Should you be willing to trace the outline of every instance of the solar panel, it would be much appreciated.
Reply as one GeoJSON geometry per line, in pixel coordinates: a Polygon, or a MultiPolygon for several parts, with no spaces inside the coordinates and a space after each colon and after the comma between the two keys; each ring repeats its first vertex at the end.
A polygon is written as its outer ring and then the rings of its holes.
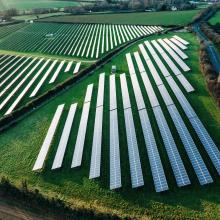
{"type": "Polygon", "coordinates": [[[73,63],[73,61],[70,61],[66,67],[65,72],[64,70],[65,73],[70,71],[71,67],[73,63]]]}
{"type": "Polygon", "coordinates": [[[86,132],[88,120],[89,113],[90,107],[90,102],[92,93],[93,85],[94,84],[91,84],[87,86],[87,90],[83,108],[81,118],[78,132],[75,147],[72,162],[71,168],[75,168],[76,167],[81,166],[83,151],[85,139],[86,132]]]}
{"type": "Polygon", "coordinates": [[[160,43],[165,49],[172,57],[179,66],[186,72],[190,70],[190,69],[185,63],[172,49],[161,39],[159,39],[158,42],[160,42],[160,43]]]}
{"type": "Polygon", "coordinates": [[[133,88],[133,89],[135,96],[136,101],[138,109],[139,110],[146,108],[145,104],[141,91],[138,80],[136,74],[132,74],[131,76],[131,80],[133,88]]]}
{"type": "Polygon", "coordinates": [[[24,65],[32,58],[30,57],[26,58],[20,65],[18,65],[16,69],[15,69],[11,72],[9,72],[11,73],[6,76],[8,77],[3,78],[5,79],[0,82],[0,87],[6,83],[6,81],[7,81],[13,76],[14,76],[15,73],[19,73],[17,72],[22,68],[23,70],[24,65]]]}
{"type": "Polygon", "coordinates": [[[218,149],[210,136],[200,120],[197,116],[195,112],[188,101],[175,82],[172,78],[168,77],[167,78],[166,78],[169,84],[174,93],[183,109],[185,113],[189,119],[194,129],[203,145],[208,154],[212,161],[215,167],[219,174],[220,174],[220,153],[218,149]]]}
{"type": "Polygon", "coordinates": [[[207,184],[213,182],[212,178],[200,154],[188,130],[176,107],[175,105],[170,105],[169,107],[168,105],[168,110],[177,130],[181,139],[188,156],[195,171],[199,181],[201,185],[207,184]]]}
{"type": "MultiPolygon", "coordinates": [[[[10,87],[16,82],[17,82],[17,81],[25,72],[37,59],[38,58],[34,58],[19,74],[12,80],[10,82],[0,93],[0,97],[1,96],[7,92],[10,87]]],[[[33,73],[33,68],[34,70],[38,67],[33,67],[31,71],[27,74],[26,75],[22,80],[24,82],[26,79],[27,77],[28,79],[29,75],[33,73]]],[[[39,64],[39,62],[40,62],[44,59],[41,60],[35,65],[38,66],[39,64]]],[[[7,97],[8,101],[10,99],[9,96],[7,97]]],[[[19,83],[21,86],[22,82],[19,83]]],[[[3,82],[4,81],[0,82],[3,83],[3,82]]],[[[5,102],[7,102],[6,100],[5,102]]],[[[1,110],[1,106],[0,108],[1,110]]]]}
{"type": "Polygon", "coordinates": [[[103,106],[104,96],[104,89],[105,77],[105,73],[103,73],[99,75],[99,83],[98,87],[99,86],[98,88],[97,101],[96,107],[103,106]]]}
{"type": "Polygon", "coordinates": [[[178,75],[177,77],[181,84],[188,93],[195,91],[195,89],[193,87],[185,77],[183,74],[178,75]]]}
{"type": "MultiPolygon", "coordinates": [[[[153,57],[159,68],[164,76],[165,77],[170,76],[170,75],[167,69],[164,65],[161,60],[155,52],[154,48],[151,46],[150,42],[146,41],[145,42],[146,47],[147,45],[148,50],[152,52],[153,53],[153,57]]],[[[180,73],[180,74],[176,76],[177,78],[183,86],[184,88],[187,92],[191,92],[195,90],[194,89],[192,86],[184,76],[180,73]]]]}
{"type": "Polygon", "coordinates": [[[173,37],[182,43],[182,44],[187,45],[190,43],[180,37],[176,35],[174,36],[173,37]]]}
{"type": "Polygon", "coordinates": [[[135,74],[135,71],[131,56],[131,54],[129,53],[126,54],[126,58],[128,66],[128,67],[130,74],[135,74]]]}
{"type": "Polygon", "coordinates": [[[126,130],[127,143],[128,147],[129,159],[130,168],[131,178],[132,188],[134,188],[139,187],[144,185],[144,183],[141,165],[139,154],[138,146],[137,142],[135,129],[134,124],[133,117],[132,113],[131,108],[126,108],[128,109],[124,109],[125,124],[126,130]]]}
{"type": "Polygon", "coordinates": [[[183,44],[174,38],[169,39],[174,43],[180,48],[183,50],[187,49],[187,47],[183,44]]]}
{"type": "Polygon", "coordinates": [[[50,61],[50,58],[49,61],[48,59],[40,69],[33,77],[25,87],[13,103],[6,112],[5,115],[7,115],[11,113],[15,108],[21,100],[25,95],[27,92],[31,87],[36,80],[42,73],[43,72],[50,61]]]}
{"type": "Polygon", "coordinates": [[[14,57],[2,67],[0,68],[0,72],[7,67],[12,63],[15,61],[13,60],[16,60],[18,56],[16,56],[14,57]]]}
{"type": "Polygon", "coordinates": [[[160,46],[154,39],[153,41],[151,41],[154,46],[158,51],[161,56],[162,56],[164,60],[173,72],[176,76],[177,75],[181,74],[181,72],[178,68],[169,57],[160,46]]]}
{"type": "Polygon", "coordinates": [[[162,85],[160,84],[164,84],[163,83],[161,79],[158,74],[158,73],[151,60],[148,55],[146,56],[147,52],[144,47],[145,46],[141,47],[140,46],[142,54],[146,54],[145,55],[144,57],[148,57],[150,59],[147,59],[145,60],[148,67],[154,79],[157,86],[162,85]]]}
{"type": "Polygon", "coordinates": [[[47,71],[41,79],[40,81],[35,88],[31,94],[30,97],[34,97],[37,93],[47,78],[56,64],[57,62],[57,60],[55,60],[51,65],[47,71]]]}
{"type": "Polygon", "coordinates": [[[158,107],[154,107],[153,109],[157,123],[158,126],[167,152],[171,165],[173,171],[176,179],[177,184],[179,187],[183,186],[191,184],[190,183],[190,181],[186,171],[184,165],[180,156],[176,145],[173,138],[170,130],[167,123],[160,106],[156,106],[158,107]]]}
{"type": "Polygon", "coordinates": [[[94,84],[89,84],[87,87],[86,95],[84,101],[84,103],[90,102],[92,97],[93,85],[94,84]]]}
{"type": "Polygon", "coordinates": [[[103,106],[99,106],[101,107],[96,108],[96,112],[95,121],[93,138],[92,151],[91,162],[90,167],[90,171],[89,178],[91,179],[96,178],[100,176],[101,157],[102,135],[102,130],[103,112],[103,106]]]}
{"type": "Polygon", "coordinates": [[[173,42],[166,38],[164,40],[177,54],[183,59],[187,59],[188,57],[185,53],[180,50],[173,42]]]}
{"type": "Polygon", "coordinates": [[[156,53],[152,46],[151,46],[150,42],[146,41],[145,40],[145,44],[152,55],[159,68],[164,76],[165,77],[166,77],[170,75],[167,69],[159,57],[156,53]]]}
{"type": "Polygon", "coordinates": [[[76,110],[77,106],[77,104],[72,104],[69,111],[64,127],[60,140],[57,151],[55,157],[54,161],[53,162],[52,169],[56,169],[61,167],[62,165],[63,160],[64,156],[68,141],[72,125],[76,110]]]}
{"type": "Polygon", "coordinates": [[[136,60],[136,64],[137,62],[138,68],[140,73],[145,72],[146,72],[145,68],[142,62],[138,52],[136,52],[135,51],[134,56],[136,60]]]}
{"type": "Polygon", "coordinates": [[[110,111],[110,189],[113,189],[120,188],[122,184],[121,183],[121,172],[120,159],[119,140],[118,124],[118,120],[117,109],[110,111]]]}
{"type": "Polygon", "coordinates": [[[61,70],[64,65],[65,61],[62,61],[58,67],[56,71],[52,77],[49,82],[49,84],[54,83],[58,76],[61,70]]]}
{"type": "Polygon", "coordinates": [[[0,78],[1,79],[3,77],[13,69],[18,63],[24,59],[24,56],[20,57],[20,58],[15,61],[17,62],[14,62],[11,66],[10,64],[10,68],[9,66],[5,71],[1,72],[1,70],[0,71],[1,73],[0,78]]]}
{"type": "Polygon", "coordinates": [[[144,110],[140,110],[139,113],[141,124],[144,136],[146,146],[150,163],[152,173],[155,187],[156,192],[161,192],[167,190],[168,190],[168,186],[166,178],[162,164],[159,153],[157,147],[153,132],[151,125],[146,109],[142,109],[144,110]]]}
{"type": "Polygon", "coordinates": [[[128,90],[126,78],[125,72],[124,74],[120,74],[121,91],[122,92],[123,104],[124,109],[130,108],[131,107],[129,95],[128,90]]]}
{"type": "Polygon", "coordinates": [[[158,85],[158,88],[162,97],[164,101],[167,106],[174,104],[165,86],[164,85],[160,85],[159,87],[158,85]]]}
{"type": "Polygon", "coordinates": [[[64,104],[60,105],[59,105],[56,111],[50,126],[49,128],[46,136],[40,151],[38,155],[37,159],[33,168],[33,171],[38,170],[43,168],[44,162],[45,160],[54,135],[60,119],[62,113],[64,108],[64,104]]]}
{"type": "Polygon", "coordinates": [[[110,111],[116,109],[117,107],[116,91],[115,79],[115,75],[110,75],[109,84],[110,82],[110,111]]]}
{"type": "Polygon", "coordinates": [[[212,139],[204,126],[198,117],[193,117],[195,118],[190,118],[190,121],[197,134],[205,149],[212,161],[219,175],[220,175],[220,153],[217,147],[212,139]]]}
{"type": "Polygon", "coordinates": [[[168,83],[174,94],[178,100],[184,111],[188,118],[192,118],[197,116],[196,115],[195,112],[186,98],[174,80],[171,76],[167,77],[166,78],[166,79],[168,83]]]}
{"type": "MultiPolygon", "coordinates": [[[[146,73],[147,72],[143,72],[139,75],[141,75],[143,83],[144,83],[145,89],[148,95],[148,97],[150,101],[152,107],[158,106],[159,104],[158,100],[155,93],[150,81],[146,73]]],[[[139,56],[138,52],[135,57],[136,61],[138,56],[139,56]]],[[[140,64],[141,63],[139,63],[138,68],[140,64]]]]}

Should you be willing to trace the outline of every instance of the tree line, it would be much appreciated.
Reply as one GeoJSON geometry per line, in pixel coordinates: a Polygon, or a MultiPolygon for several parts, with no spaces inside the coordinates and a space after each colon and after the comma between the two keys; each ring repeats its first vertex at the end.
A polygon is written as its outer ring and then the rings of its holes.
{"type": "Polygon", "coordinates": [[[72,219],[77,220],[77,219],[84,220],[82,219],[89,220],[97,220],[101,219],[112,220],[118,220],[122,219],[127,220],[131,220],[131,218],[129,217],[120,218],[120,217],[114,214],[109,213],[99,213],[94,210],[85,208],[84,207],[80,208],[73,207],[67,204],[58,198],[53,198],[55,197],[49,198],[45,197],[38,189],[31,190],[28,188],[28,184],[26,180],[21,180],[21,186],[17,187],[11,183],[7,177],[2,176],[0,180],[0,196],[6,199],[13,201],[26,209],[31,210],[42,215],[52,215],[56,219],[68,220],[72,219]]]}

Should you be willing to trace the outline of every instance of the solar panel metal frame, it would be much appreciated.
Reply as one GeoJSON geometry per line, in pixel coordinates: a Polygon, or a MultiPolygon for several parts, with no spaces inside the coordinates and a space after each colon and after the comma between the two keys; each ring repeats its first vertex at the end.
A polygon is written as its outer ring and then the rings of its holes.
{"type": "Polygon", "coordinates": [[[116,75],[110,75],[109,79],[110,89],[110,111],[115,109],[117,108],[117,104],[116,91],[115,76],[116,75]]]}
{"type": "Polygon", "coordinates": [[[171,89],[178,100],[184,111],[188,118],[192,118],[197,116],[194,110],[188,101],[185,96],[180,89],[174,80],[171,76],[167,77],[166,78],[166,79],[171,89]]]}
{"type": "Polygon", "coordinates": [[[201,156],[189,132],[184,122],[175,105],[171,105],[167,107],[171,117],[178,132],[185,149],[192,165],[194,169],[198,179],[201,185],[208,184],[213,182],[213,180],[201,156]]]}
{"type": "Polygon", "coordinates": [[[185,45],[189,45],[189,42],[188,42],[180,37],[176,35],[172,36],[183,44],[185,45]]]}
{"type": "Polygon", "coordinates": [[[150,121],[146,109],[143,109],[139,111],[139,113],[142,129],[144,136],[146,146],[152,174],[155,188],[156,192],[160,192],[165,191],[169,189],[168,184],[166,178],[161,160],[157,146],[155,139],[150,121]]]}
{"type": "Polygon", "coordinates": [[[70,133],[71,131],[72,125],[74,118],[77,106],[77,104],[72,104],[70,107],[70,109],[65,123],[64,127],[59,143],[55,157],[53,162],[52,169],[56,169],[61,167],[68,142],[70,133]]]}
{"type": "Polygon", "coordinates": [[[164,60],[170,68],[175,75],[177,75],[181,74],[181,71],[179,69],[170,58],[165,52],[159,44],[154,40],[152,41],[151,41],[154,46],[161,55],[162,56],[164,60]]]}
{"type": "Polygon", "coordinates": [[[86,95],[84,101],[84,103],[90,102],[92,97],[93,88],[93,84],[89,84],[87,87],[86,95]]]}
{"type": "Polygon", "coordinates": [[[166,39],[162,39],[179,55],[182,59],[187,59],[188,57],[182,50],[171,41],[167,38],[164,38],[166,39]]]}
{"type": "Polygon", "coordinates": [[[138,146],[135,129],[134,124],[133,117],[132,113],[131,108],[126,108],[128,109],[124,109],[125,124],[126,130],[127,143],[129,156],[130,172],[131,176],[131,180],[132,188],[136,188],[144,185],[144,183],[141,165],[139,153],[138,146]]]}
{"type": "MultiPolygon", "coordinates": [[[[152,107],[159,106],[159,103],[153,88],[150,82],[148,75],[147,76],[146,72],[143,72],[139,75],[141,75],[143,83],[144,83],[145,89],[147,93],[148,97],[152,107]]],[[[140,56],[138,52],[135,57],[136,61],[136,63],[139,56],[140,56]]],[[[140,63],[141,62],[137,63],[138,65],[138,69],[140,64],[144,65],[143,64],[142,62],[140,63]]]]}
{"type": "Polygon", "coordinates": [[[103,73],[99,75],[99,80],[98,89],[97,100],[96,107],[103,106],[104,98],[104,93],[105,77],[105,73],[103,73]]]}
{"type": "Polygon", "coordinates": [[[129,53],[126,54],[126,58],[128,66],[128,67],[130,74],[135,74],[135,69],[132,61],[131,54],[129,53]]]}
{"type": "Polygon", "coordinates": [[[169,159],[177,184],[180,187],[185,186],[190,184],[190,181],[187,173],[181,158],[174,140],[169,127],[164,116],[160,106],[158,106],[153,108],[153,111],[162,137],[169,159]]]}
{"type": "Polygon", "coordinates": [[[177,46],[183,50],[186,50],[187,48],[187,47],[176,39],[174,38],[170,38],[170,42],[171,41],[177,46]]]}
{"type": "Polygon", "coordinates": [[[169,72],[159,57],[154,49],[151,45],[150,42],[146,41],[145,40],[145,44],[152,55],[152,56],[157,64],[159,68],[164,76],[165,77],[169,76],[170,74],[169,72]]]}
{"type": "Polygon", "coordinates": [[[100,176],[101,162],[101,156],[102,138],[102,133],[103,115],[103,106],[100,106],[96,108],[95,122],[94,129],[93,138],[92,151],[90,167],[89,179],[93,179],[98,177],[100,176]]]}
{"type": "Polygon", "coordinates": [[[174,52],[172,48],[167,45],[164,40],[160,39],[156,40],[160,43],[175,61],[182,69],[182,70],[186,72],[189,71],[190,71],[190,69],[186,63],[179,57],[180,56],[175,53],[177,52],[174,52]]]}
{"type": "Polygon", "coordinates": [[[127,83],[126,77],[125,73],[121,74],[120,75],[121,91],[122,92],[123,106],[124,109],[130,108],[131,106],[129,95],[127,83]]]}
{"type": "Polygon", "coordinates": [[[42,169],[47,155],[53,138],[55,133],[58,126],[58,124],[64,108],[64,104],[58,106],[56,111],[54,115],[46,136],[42,145],[39,153],[34,165],[33,170],[34,171],[42,169]]]}
{"type": "Polygon", "coordinates": [[[178,75],[177,77],[181,84],[188,93],[196,91],[195,90],[193,87],[185,77],[183,74],[178,75]]]}
{"type": "Polygon", "coordinates": [[[159,87],[158,85],[158,88],[162,97],[164,101],[167,106],[174,104],[172,99],[169,94],[165,86],[164,85],[160,85],[159,87]]]}
{"type": "Polygon", "coordinates": [[[110,188],[111,190],[119,188],[122,186],[121,179],[121,171],[120,158],[119,139],[118,122],[118,118],[117,109],[113,109],[115,110],[110,111],[110,188]]]}
{"type": "Polygon", "coordinates": [[[220,152],[216,145],[212,139],[204,126],[198,117],[194,117],[189,119],[193,127],[197,134],[205,149],[210,158],[218,173],[220,176],[220,152]]]}
{"type": "Polygon", "coordinates": [[[146,49],[145,51],[144,45],[141,50],[142,54],[145,54],[144,58],[145,57],[148,57],[150,59],[145,60],[146,63],[149,69],[149,70],[151,73],[157,86],[162,85],[160,84],[164,84],[163,83],[160,77],[159,76],[159,75],[150,58],[148,54],[147,53],[146,49]],[[147,54],[147,55],[147,56],[146,55],[147,54]]]}

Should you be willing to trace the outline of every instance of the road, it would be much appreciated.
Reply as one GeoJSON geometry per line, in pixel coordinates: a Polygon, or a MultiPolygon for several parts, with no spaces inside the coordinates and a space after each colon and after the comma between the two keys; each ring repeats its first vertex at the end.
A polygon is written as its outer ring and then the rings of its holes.
{"type": "MultiPolygon", "coordinates": [[[[202,39],[207,46],[207,52],[209,56],[211,63],[218,77],[219,75],[220,77],[220,57],[218,52],[213,43],[209,41],[209,40],[203,32],[201,31],[200,26],[200,22],[197,22],[193,24],[193,30],[197,35],[200,39],[201,41],[202,39]]],[[[209,13],[202,21],[207,21],[210,17],[213,14],[209,13]]]]}

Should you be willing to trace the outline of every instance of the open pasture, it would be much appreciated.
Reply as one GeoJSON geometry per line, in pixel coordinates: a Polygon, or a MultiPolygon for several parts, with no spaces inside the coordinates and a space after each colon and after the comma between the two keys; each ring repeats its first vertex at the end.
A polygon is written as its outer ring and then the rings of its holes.
{"type": "Polygon", "coordinates": [[[17,185],[25,178],[31,188],[37,188],[46,195],[60,197],[71,204],[80,207],[94,208],[99,211],[116,213],[121,216],[130,216],[140,218],[153,218],[158,219],[165,215],[170,219],[182,218],[197,219],[208,216],[212,219],[219,215],[219,183],[218,160],[214,161],[208,148],[215,149],[212,140],[216,144],[218,152],[219,141],[220,111],[206,89],[204,79],[198,68],[198,43],[195,37],[188,33],[177,33],[189,43],[185,49],[175,50],[175,55],[168,40],[176,42],[172,35],[151,36],[129,48],[99,70],[30,115],[16,125],[0,135],[0,152],[2,156],[0,163],[0,169],[2,174],[10,177],[17,185]],[[44,158],[42,169],[38,172],[32,172],[43,144],[48,152],[38,158],[44,158]],[[117,71],[115,75],[110,75],[111,65],[117,65],[117,71]],[[181,136],[182,129],[188,129],[187,136],[181,136]],[[183,59],[176,52],[182,51],[187,57],[183,59]],[[81,120],[81,114],[88,115],[88,120],[81,120]],[[50,142],[49,148],[44,142],[46,136],[50,142]],[[167,191],[160,195],[154,191],[161,191],[167,191]],[[169,49],[159,38],[170,45],[169,49]],[[144,126],[147,130],[141,129],[146,122],[150,126],[144,126]],[[183,62],[191,69],[185,69],[183,62]],[[151,140],[155,136],[155,142],[145,140],[151,140]],[[100,129],[102,129],[100,146],[100,129]],[[132,169],[136,163],[137,170],[132,169]],[[109,190],[118,187],[117,191],[109,190]],[[157,166],[152,165],[155,160],[157,166]],[[110,145],[111,139],[115,141],[110,145]],[[158,175],[159,179],[154,177],[158,175]]]}
{"type": "Polygon", "coordinates": [[[119,24],[142,25],[162,25],[166,26],[173,25],[185,25],[191,22],[193,18],[199,11],[200,10],[187,10],[185,11],[179,11],[173,12],[169,11],[151,12],[126,13],[110,13],[104,14],[74,15],[70,15],[53,17],[42,19],[42,21],[45,21],[50,22],[48,21],[57,22],[82,23],[100,23],[119,24]]]}
{"type": "Polygon", "coordinates": [[[36,24],[31,24],[21,30],[18,31],[4,39],[0,43],[0,49],[27,52],[38,52],[42,53],[66,56],[87,58],[92,59],[96,59],[117,47],[136,38],[160,32],[162,28],[154,26],[145,26],[123,25],[87,24],[65,24],[43,23],[34,23],[36,24]]]}
{"type": "Polygon", "coordinates": [[[17,108],[39,95],[52,88],[63,81],[73,76],[78,73],[80,69],[85,67],[81,67],[81,62],[75,63],[77,62],[69,61],[41,58],[28,56],[6,55],[2,54],[0,57],[0,115],[8,115],[17,108]]]}

